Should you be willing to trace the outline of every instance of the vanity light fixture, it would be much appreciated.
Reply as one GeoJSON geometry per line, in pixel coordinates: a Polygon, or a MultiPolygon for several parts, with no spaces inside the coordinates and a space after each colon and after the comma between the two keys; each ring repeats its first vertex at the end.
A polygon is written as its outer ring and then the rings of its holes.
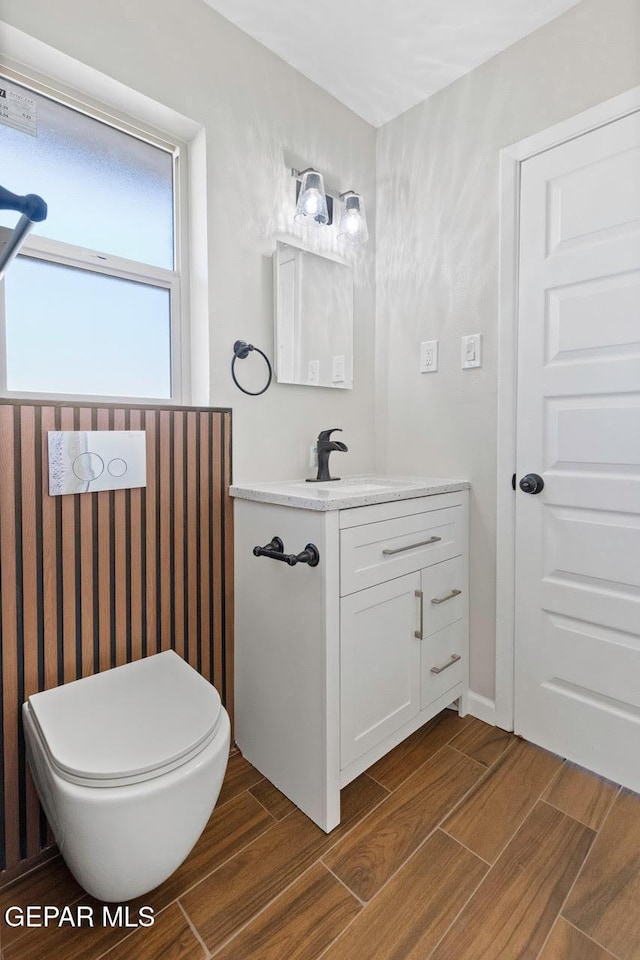
{"type": "Polygon", "coordinates": [[[334,210],[340,201],[343,205],[337,233],[338,241],[352,245],[363,243],[369,239],[363,196],[352,189],[341,193],[336,189],[325,190],[323,175],[311,167],[303,170],[291,168],[291,176],[297,180],[296,204],[294,219],[300,224],[317,226],[332,225],[334,217],[334,210]]]}
{"type": "Polygon", "coordinates": [[[358,244],[366,242],[369,237],[363,197],[359,194],[352,190],[339,194],[344,205],[338,228],[338,240],[350,244],[358,244]]]}
{"type": "Polygon", "coordinates": [[[319,226],[331,223],[331,218],[329,212],[322,174],[311,168],[302,171],[292,170],[292,175],[301,180],[294,219],[301,224],[319,226]]]}

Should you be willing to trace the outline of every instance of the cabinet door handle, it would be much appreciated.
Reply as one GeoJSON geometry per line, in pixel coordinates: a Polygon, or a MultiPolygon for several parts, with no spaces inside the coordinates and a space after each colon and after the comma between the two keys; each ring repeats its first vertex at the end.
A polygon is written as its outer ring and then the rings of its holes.
{"type": "Polygon", "coordinates": [[[385,555],[392,555],[412,549],[440,541],[442,537],[433,536],[427,540],[401,547],[395,548],[384,548],[381,552],[385,555]]]}
{"type": "Polygon", "coordinates": [[[416,639],[423,639],[422,629],[423,619],[423,602],[424,596],[422,590],[415,590],[415,597],[420,600],[420,615],[419,613],[420,621],[420,625],[418,630],[414,631],[414,635],[416,639]]]}
{"type": "Polygon", "coordinates": [[[449,662],[444,665],[440,667],[431,667],[431,673],[436,675],[441,673],[448,668],[461,659],[461,656],[456,654],[452,654],[449,662]]]}
{"type": "Polygon", "coordinates": [[[457,596],[461,595],[462,591],[458,589],[453,589],[450,593],[440,598],[432,598],[430,602],[438,605],[443,603],[457,596]]]}

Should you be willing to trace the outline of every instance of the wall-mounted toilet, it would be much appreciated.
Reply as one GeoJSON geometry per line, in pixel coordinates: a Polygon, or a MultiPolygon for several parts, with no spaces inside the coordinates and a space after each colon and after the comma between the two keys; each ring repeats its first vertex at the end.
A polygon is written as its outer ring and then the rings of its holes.
{"type": "Polygon", "coordinates": [[[229,756],[230,722],[216,689],[175,653],[168,651],[33,695],[23,706],[23,719],[29,764],[46,814],[63,857],[79,883],[97,899],[122,902],[144,894],[162,883],[185,859],[202,832],[218,798],[229,756]]]}

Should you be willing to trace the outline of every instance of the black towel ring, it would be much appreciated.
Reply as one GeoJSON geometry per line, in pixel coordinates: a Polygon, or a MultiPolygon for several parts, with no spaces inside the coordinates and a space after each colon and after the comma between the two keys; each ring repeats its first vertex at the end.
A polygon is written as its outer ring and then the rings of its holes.
{"type": "Polygon", "coordinates": [[[231,372],[234,383],[242,392],[251,396],[257,396],[263,394],[270,386],[272,379],[272,369],[270,361],[264,352],[253,345],[241,340],[237,340],[234,344],[233,350],[234,354],[231,364],[231,372]],[[246,359],[251,351],[255,351],[263,357],[266,363],[268,371],[268,379],[266,384],[261,390],[253,392],[246,389],[238,382],[235,372],[235,364],[237,359],[246,359]]]}

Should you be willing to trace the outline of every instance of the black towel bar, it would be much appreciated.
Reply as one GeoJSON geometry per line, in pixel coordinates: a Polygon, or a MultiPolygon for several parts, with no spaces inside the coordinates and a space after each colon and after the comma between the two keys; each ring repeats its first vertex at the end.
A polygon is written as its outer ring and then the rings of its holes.
{"type": "Polygon", "coordinates": [[[264,546],[255,546],[253,549],[254,556],[258,557],[263,556],[280,561],[285,562],[289,565],[293,566],[299,563],[305,563],[312,567],[319,565],[320,557],[317,547],[311,543],[306,545],[304,550],[297,554],[285,554],[283,541],[275,535],[270,542],[264,546]]]}

